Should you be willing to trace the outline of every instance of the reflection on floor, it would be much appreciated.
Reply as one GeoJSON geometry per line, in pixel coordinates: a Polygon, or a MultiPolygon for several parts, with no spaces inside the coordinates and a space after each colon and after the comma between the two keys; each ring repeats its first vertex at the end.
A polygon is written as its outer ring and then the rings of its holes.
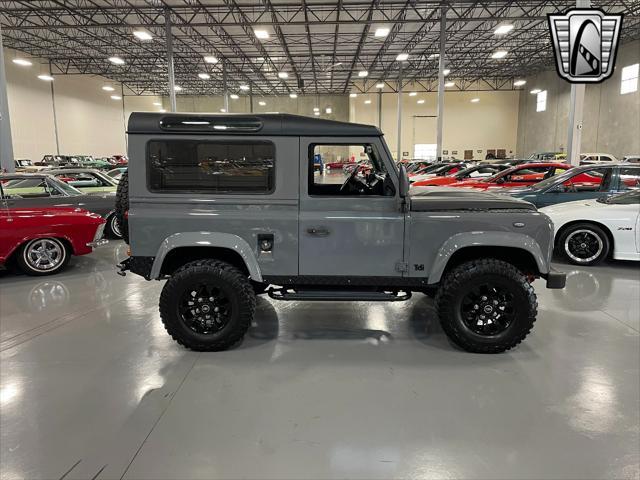
{"type": "Polygon", "coordinates": [[[115,243],[87,257],[75,258],[65,273],[43,279],[0,273],[1,478],[8,479],[63,478],[143,478],[147,479],[216,478],[639,478],[640,278],[637,265],[619,262],[584,269],[558,264],[556,268],[571,272],[566,291],[550,291],[537,284],[541,314],[532,335],[519,348],[506,354],[490,356],[466,354],[451,346],[441,331],[429,299],[419,294],[406,303],[279,303],[260,298],[256,319],[245,341],[232,352],[200,354],[183,350],[166,335],[158,317],[157,300],[162,284],[130,275],[122,279],[115,274],[114,263],[126,253],[123,245],[115,243]]]}

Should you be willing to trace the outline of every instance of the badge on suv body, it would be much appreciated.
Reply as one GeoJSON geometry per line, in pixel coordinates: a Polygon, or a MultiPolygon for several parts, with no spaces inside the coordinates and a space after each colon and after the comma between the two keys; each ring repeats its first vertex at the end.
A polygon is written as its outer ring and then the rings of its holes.
{"type": "Polygon", "coordinates": [[[598,83],[610,77],[613,73],[617,48],[622,21],[623,14],[606,14],[598,9],[572,9],[563,14],[548,14],[549,26],[553,42],[557,71],[560,76],[572,83],[598,83]]]}

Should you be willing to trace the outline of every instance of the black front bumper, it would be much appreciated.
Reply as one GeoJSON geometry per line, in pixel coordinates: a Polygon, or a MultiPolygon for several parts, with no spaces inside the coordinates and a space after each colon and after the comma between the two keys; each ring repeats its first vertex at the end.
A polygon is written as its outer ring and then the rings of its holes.
{"type": "Polygon", "coordinates": [[[550,289],[561,289],[565,288],[566,282],[566,274],[562,272],[558,272],[551,268],[547,275],[543,276],[546,280],[546,287],[550,289]]]}

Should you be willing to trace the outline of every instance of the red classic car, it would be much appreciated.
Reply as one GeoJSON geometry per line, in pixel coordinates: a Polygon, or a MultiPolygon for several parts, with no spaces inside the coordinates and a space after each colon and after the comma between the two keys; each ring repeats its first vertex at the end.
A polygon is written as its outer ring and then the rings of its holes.
{"type": "Polygon", "coordinates": [[[106,242],[102,237],[105,221],[100,215],[77,208],[62,207],[24,208],[7,208],[0,196],[0,267],[4,267],[9,262],[14,260],[20,269],[28,275],[47,275],[56,273],[65,267],[72,255],[84,255],[92,252],[93,247],[106,242]]]}
{"type": "Polygon", "coordinates": [[[448,186],[479,189],[484,190],[533,185],[543,180],[564,172],[573,166],[565,163],[555,162],[541,162],[539,163],[529,163],[521,164],[500,172],[486,179],[470,179],[451,184],[448,186]]]}
{"type": "Polygon", "coordinates": [[[414,182],[411,187],[426,186],[445,186],[457,183],[468,179],[475,180],[479,180],[486,179],[498,173],[511,167],[510,165],[502,164],[490,164],[485,163],[476,165],[445,176],[436,177],[414,182]]]}

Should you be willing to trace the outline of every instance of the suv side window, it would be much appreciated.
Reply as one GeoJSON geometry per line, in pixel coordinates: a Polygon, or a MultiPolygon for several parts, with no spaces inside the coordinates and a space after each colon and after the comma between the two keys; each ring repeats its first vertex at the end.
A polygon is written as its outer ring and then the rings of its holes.
{"type": "Polygon", "coordinates": [[[148,187],[150,191],[161,193],[195,192],[212,194],[225,193],[255,193],[264,194],[273,192],[275,184],[275,145],[267,141],[243,140],[218,140],[214,141],[200,140],[151,140],[147,146],[147,157],[148,187]]]}
{"type": "Polygon", "coordinates": [[[387,174],[386,169],[374,146],[370,144],[353,145],[323,144],[314,144],[309,147],[308,161],[309,165],[309,195],[340,196],[349,194],[340,189],[352,173],[357,169],[356,177],[362,178],[374,176],[381,177],[380,188],[368,189],[363,188],[357,195],[382,195],[386,193],[382,187],[387,174]],[[316,167],[319,158],[323,164],[341,163],[343,168],[320,171],[316,167]]]}

